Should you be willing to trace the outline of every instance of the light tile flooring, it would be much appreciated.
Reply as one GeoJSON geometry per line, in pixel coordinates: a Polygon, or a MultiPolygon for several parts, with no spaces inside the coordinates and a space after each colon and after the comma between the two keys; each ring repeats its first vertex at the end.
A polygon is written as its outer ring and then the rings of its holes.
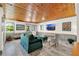
{"type": "Polygon", "coordinates": [[[15,41],[10,41],[6,43],[2,54],[4,56],[26,56],[27,55],[28,56],[27,52],[24,50],[20,44],[20,40],[13,40],[15,41]]]}
{"type": "Polygon", "coordinates": [[[42,49],[39,50],[39,49],[29,54],[24,50],[20,44],[20,40],[16,40],[8,42],[5,44],[5,47],[2,55],[5,56],[70,56],[71,54],[71,48],[69,48],[59,44],[57,47],[51,46],[49,46],[47,42],[44,42],[43,46],[44,45],[42,49]]]}

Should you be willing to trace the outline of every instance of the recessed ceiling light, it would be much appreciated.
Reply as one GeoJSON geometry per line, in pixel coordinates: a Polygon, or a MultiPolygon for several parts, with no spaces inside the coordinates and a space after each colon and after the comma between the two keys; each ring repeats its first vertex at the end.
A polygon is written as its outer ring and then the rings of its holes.
{"type": "Polygon", "coordinates": [[[45,17],[43,15],[42,20],[45,20],[45,17]]]}

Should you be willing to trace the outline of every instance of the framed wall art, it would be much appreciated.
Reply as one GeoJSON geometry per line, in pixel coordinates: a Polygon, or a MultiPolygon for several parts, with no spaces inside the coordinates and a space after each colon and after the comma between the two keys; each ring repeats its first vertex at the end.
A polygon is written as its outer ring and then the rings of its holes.
{"type": "Polygon", "coordinates": [[[71,31],[71,22],[64,22],[62,25],[62,30],[65,31],[71,31]]]}

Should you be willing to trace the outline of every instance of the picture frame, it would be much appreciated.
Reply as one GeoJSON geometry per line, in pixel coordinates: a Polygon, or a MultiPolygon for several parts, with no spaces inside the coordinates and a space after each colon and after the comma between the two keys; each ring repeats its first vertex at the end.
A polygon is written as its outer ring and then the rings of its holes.
{"type": "Polygon", "coordinates": [[[62,30],[65,31],[71,31],[71,22],[66,22],[62,23],[62,30]]]}

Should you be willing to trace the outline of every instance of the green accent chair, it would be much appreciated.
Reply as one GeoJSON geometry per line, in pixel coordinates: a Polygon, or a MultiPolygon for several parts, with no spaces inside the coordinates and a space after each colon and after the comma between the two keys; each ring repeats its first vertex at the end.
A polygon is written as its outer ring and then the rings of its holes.
{"type": "Polygon", "coordinates": [[[31,33],[29,36],[26,32],[26,34],[22,34],[21,37],[21,43],[20,41],[21,45],[21,47],[22,45],[24,49],[29,53],[34,51],[38,49],[42,49],[43,46],[42,41],[41,39],[34,37],[31,33]]]}

